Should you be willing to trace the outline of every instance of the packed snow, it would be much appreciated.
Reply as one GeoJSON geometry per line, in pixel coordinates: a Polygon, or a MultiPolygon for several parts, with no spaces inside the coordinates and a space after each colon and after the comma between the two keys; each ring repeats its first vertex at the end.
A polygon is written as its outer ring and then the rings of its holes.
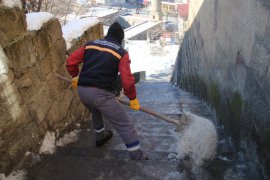
{"type": "Polygon", "coordinates": [[[78,139],[78,133],[81,131],[79,130],[75,130],[71,132],[66,134],[56,142],[56,146],[62,146],[62,147],[67,145],[73,142],[76,142],[78,139]]]}
{"type": "Polygon", "coordinates": [[[192,160],[194,164],[195,165],[200,166],[203,162],[205,160],[211,159],[215,154],[218,140],[218,136],[215,127],[211,121],[202,117],[196,115],[190,112],[185,112],[185,114],[183,118],[186,118],[188,123],[190,123],[184,130],[179,139],[178,147],[179,157],[180,158],[184,158],[185,156],[189,156],[192,160]]]}
{"type": "Polygon", "coordinates": [[[0,4],[4,4],[2,5],[9,7],[13,7],[15,5],[13,1],[11,0],[2,0],[2,2],[0,4]]]}
{"type": "MultiPolygon", "coordinates": [[[[8,68],[7,64],[8,60],[1,45],[0,46],[0,75],[8,73],[8,68]]],[[[4,80],[0,79],[0,83],[2,83],[2,81],[4,80]]]]}
{"type": "Polygon", "coordinates": [[[81,19],[77,19],[69,22],[65,25],[62,27],[63,37],[64,38],[66,42],[67,48],[68,50],[71,46],[71,43],[73,39],[75,39],[79,37],[90,27],[95,25],[99,23],[99,20],[96,18],[85,18],[81,19]]]}
{"type": "Polygon", "coordinates": [[[26,14],[27,28],[27,30],[31,31],[35,30],[39,30],[43,25],[43,24],[47,22],[54,17],[51,13],[45,12],[32,12],[34,13],[30,13],[26,14]]]}
{"type": "Polygon", "coordinates": [[[39,151],[40,154],[53,154],[56,152],[57,148],[57,146],[62,146],[62,147],[67,145],[78,140],[78,135],[80,131],[81,130],[75,130],[65,134],[64,135],[64,136],[57,141],[56,142],[56,137],[54,132],[50,132],[48,131],[45,136],[39,151]]]}
{"type": "Polygon", "coordinates": [[[52,154],[56,152],[55,142],[56,138],[55,139],[55,134],[54,132],[50,132],[48,131],[45,136],[39,151],[40,154],[52,154]]]}
{"type": "Polygon", "coordinates": [[[4,173],[0,174],[0,180],[24,180],[28,179],[26,177],[27,174],[26,171],[22,170],[18,170],[20,171],[14,171],[7,176],[6,176],[3,174],[4,173]]]}

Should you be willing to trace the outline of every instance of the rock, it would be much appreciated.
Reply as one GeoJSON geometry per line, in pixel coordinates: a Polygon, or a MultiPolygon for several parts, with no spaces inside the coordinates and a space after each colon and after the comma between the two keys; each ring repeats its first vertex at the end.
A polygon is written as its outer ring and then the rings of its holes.
{"type": "Polygon", "coordinates": [[[17,7],[10,8],[1,6],[0,9],[0,44],[4,47],[8,44],[15,40],[23,34],[27,33],[26,28],[26,18],[24,13],[17,7]]]}
{"type": "Polygon", "coordinates": [[[32,117],[38,121],[38,123],[41,123],[44,119],[49,111],[50,107],[51,108],[53,100],[49,90],[49,86],[45,85],[40,88],[36,88],[37,93],[31,98],[30,112],[32,117]]]}
{"type": "Polygon", "coordinates": [[[36,33],[33,38],[33,46],[35,50],[36,55],[41,62],[47,54],[51,51],[52,43],[50,39],[46,30],[46,29],[43,28],[36,32],[36,33]]]}
{"type": "Polygon", "coordinates": [[[70,89],[67,89],[66,91],[62,93],[62,99],[54,101],[52,106],[49,111],[46,118],[49,125],[55,129],[65,127],[65,123],[68,122],[67,116],[68,117],[70,113],[70,111],[69,110],[73,96],[72,97],[72,93],[70,89]]]}
{"type": "Polygon", "coordinates": [[[15,42],[14,42],[5,48],[4,49],[5,52],[10,62],[9,65],[10,68],[12,68],[15,76],[15,78],[19,78],[21,76],[26,72],[27,68],[32,67],[36,61],[37,58],[36,55],[32,41],[31,35],[27,35],[15,40],[17,41],[15,42]]]}
{"type": "Polygon", "coordinates": [[[62,38],[63,40],[62,34],[63,36],[60,23],[58,20],[59,19],[52,19],[44,25],[45,30],[46,28],[47,34],[48,34],[50,39],[53,44],[57,41],[61,40],[62,38]]]}

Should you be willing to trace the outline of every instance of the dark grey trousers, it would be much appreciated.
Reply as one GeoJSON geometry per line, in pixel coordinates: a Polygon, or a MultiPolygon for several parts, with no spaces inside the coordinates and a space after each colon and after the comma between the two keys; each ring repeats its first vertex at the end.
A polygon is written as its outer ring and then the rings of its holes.
{"type": "Polygon", "coordinates": [[[115,94],[106,90],[94,87],[88,87],[78,86],[78,93],[81,101],[92,113],[92,117],[93,125],[95,129],[99,129],[104,126],[103,121],[103,117],[109,120],[113,126],[118,132],[122,138],[125,144],[131,144],[138,141],[138,134],[135,128],[134,124],[132,120],[128,115],[125,109],[121,105],[115,98],[115,94]]]}

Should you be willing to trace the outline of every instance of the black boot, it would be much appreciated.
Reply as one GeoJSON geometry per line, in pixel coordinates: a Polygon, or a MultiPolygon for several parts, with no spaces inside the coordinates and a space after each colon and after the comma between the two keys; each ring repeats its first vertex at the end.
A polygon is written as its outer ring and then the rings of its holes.
{"type": "Polygon", "coordinates": [[[104,130],[104,132],[102,132],[102,137],[101,134],[97,135],[96,146],[99,147],[100,147],[104,144],[113,136],[113,132],[109,130],[104,130]]]}

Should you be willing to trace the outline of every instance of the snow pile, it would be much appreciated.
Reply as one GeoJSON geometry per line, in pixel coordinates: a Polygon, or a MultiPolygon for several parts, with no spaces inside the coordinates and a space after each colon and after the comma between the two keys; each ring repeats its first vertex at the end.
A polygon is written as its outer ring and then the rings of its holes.
{"type": "Polygon", "coordinates": [[[161,47],[159,44],[151,44],[146,42],[148,41],[129,41],[125,43],[125,48],[128,50],[131,61],[131,68],[132,72],[145,71],[146,71],[146,76],[148,77],[152,74],[158,73],[158,72],[163,70],[170,69],[175,63],[175,62],[179,48],[179,45],[174,45],[161,47]]]}
{"type": "Polygon", "coordinates": [[[45,136],[42,144],[39,151],[40,154],[52,154],[56,152],[55,141],[56,137],[55,139],[55,133],[53,132],[47,132],[45,136]]]}
{"type": "Polygon", "coordinates": [[[0,4],[4,4],[2,5],[9,7],[13,7],[15,5],[13,1],[11,0],[2,0],[2,2],[0,4]]]}
{"type": "Polygon", "coordinates": [[[73,142],[76,142],[78,139],[78,135],[80,131],[81,130],[75,130],[66,134],[61,138],[57,141],[56,140],[55,133],[53,132],[47,132],[45,136],[42,144],[39,151],[40,154],[52,154],[56,152],[56,146],[65,146],[73,142]]]}
{"type": "Polygon", "coordinates": [[[39,30],[42,26],[43,24],[47,22],[54,17],[52,14],[45,12],[36,12],[34,13],[30,13],[26,14],[27,28],[27,30],[31,31],[35,30],[39,30]]]}
{"type": "Polygon", "coordinates": [[[26,173],[27,175],[26,171],[22,170],[18,170],[20,171],[14,171],[7,176],[3,175],[5,174],[0,174],[0,180],[25,180],[26,178],[26,173]]]}
{"type": "Polygon", "coordinates": [[[99,21],[97,18],[85,18],[83,19],[79,19],[68,22],[67,24],[62,27],[63,37],[64,38],[66,42],[67,48],[68,50],[71,46],[71,43],[73,39],[75,39],[79,37],[90,27],[95,25],[100,22],[99,21]]]}
{"type": "Polygon", "coordinates": [[[67,134],[66,134],[56,142],[56,146],[65,146],[73,142],[76,142],[78,139],[78,133],[81,131],[79,130],[75,130],[71,132],[67,134]]]}
{"type": "MultiPolygon", "coordinates": [[[[1,45],[0,46],[0,75],[8,73],[8,68],[7,64],[8,60],[1,45]]],[[[3,80],[2,78],[0,81],[0,84],[3,80]]]]}
{"type": "Polygon", "coordinates": [[[203,160],[206,160],[211,158],[215,155],[218,139],[217,133],[215,127],[211,121],[202,117],[200,117],[189,112],[187,112],[182,116],[185,116],[181,118],[186,118],[187,122],[191,122],[190,123],[181,135],[178,145],[179,158],[182,158],[188,155],[190,156],[194,164],[200,166],[203,162],[203,160]]]}

